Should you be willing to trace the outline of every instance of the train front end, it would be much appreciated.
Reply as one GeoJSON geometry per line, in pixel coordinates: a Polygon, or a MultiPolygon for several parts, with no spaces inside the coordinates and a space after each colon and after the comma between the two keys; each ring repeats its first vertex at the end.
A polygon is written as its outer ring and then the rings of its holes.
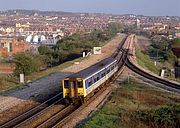
{"type": "Polygon", "coordinates": [[[65,99],[66,103],[72,103],[76,102],[80,100],[83,100],[84,96],[85,89],[84,88],[84,80],[81,78],[64,78],[66,79],[62,80],[63,94],[63,98],[65,99]]]}

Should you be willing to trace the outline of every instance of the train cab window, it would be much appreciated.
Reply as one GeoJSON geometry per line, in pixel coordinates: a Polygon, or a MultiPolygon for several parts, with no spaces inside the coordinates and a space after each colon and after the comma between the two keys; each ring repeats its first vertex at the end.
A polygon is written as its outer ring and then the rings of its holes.
{"type": "Polygon", "coordinates": [[[69,86],[69,80],[64,80],[64,88],[68,88],[69,86]]]}
{"type": "Polygon", "coordinates": [[[78,88],[83,88],[83,81],[77,81],[78,88]]]}

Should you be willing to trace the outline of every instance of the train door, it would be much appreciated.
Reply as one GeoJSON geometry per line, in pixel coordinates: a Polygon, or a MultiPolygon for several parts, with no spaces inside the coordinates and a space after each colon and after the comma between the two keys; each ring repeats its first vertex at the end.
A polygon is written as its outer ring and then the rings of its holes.
{"type": "Polygon", "coordinates": [[[69,93],[71,93],[71,97],[76,97],[77,95],[77,87],[76,80],[72,80],[70,83],[70,88],[71,92],[69,93]]]}

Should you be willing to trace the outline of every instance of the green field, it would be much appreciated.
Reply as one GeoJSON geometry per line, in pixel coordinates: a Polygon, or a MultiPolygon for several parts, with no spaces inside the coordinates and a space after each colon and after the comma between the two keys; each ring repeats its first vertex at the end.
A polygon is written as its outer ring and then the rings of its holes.
{"type": "Polygon", "coordinates": [[[157,74],[159,74],[160,70],[160,68],[154,65],[154,62],[150,59],[148,55],[144,54],[142,51],[138,50],[136,52],[136,56],[138,64],[143,67],[148,69],[153,72],[157,74]]]}
{"type": "Polygon", "coordinates": [[[126,82],[120,85],[120,88],[113,92],[111,96],[109,98],[105,105],[104,105],[89,118],[86,122],[81,124],[76,127],[78,128],[155,128],[153,127],[162,128],[178,128],[180,120],[180,97],[175,96],[169,93],[160,91],[158,89],[150,87],[144,84],[139,83],[133,80],[131,80],[130,85],[126,82]]]}

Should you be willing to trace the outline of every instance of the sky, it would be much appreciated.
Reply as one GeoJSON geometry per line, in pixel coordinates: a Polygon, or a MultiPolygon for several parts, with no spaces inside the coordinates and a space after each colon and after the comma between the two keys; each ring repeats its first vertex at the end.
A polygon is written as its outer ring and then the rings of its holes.
{"type": "Polygon", "coordinates": [[[1,11],[5,10],[18,9],[22,9],[33,10],[31,9],[46,11],[56,11],[75,12],[95,12],[99,13],[120,14],[134,14],[152,16],[180,16],[180,0],[0,0],[0,9],[1,11]]]}

